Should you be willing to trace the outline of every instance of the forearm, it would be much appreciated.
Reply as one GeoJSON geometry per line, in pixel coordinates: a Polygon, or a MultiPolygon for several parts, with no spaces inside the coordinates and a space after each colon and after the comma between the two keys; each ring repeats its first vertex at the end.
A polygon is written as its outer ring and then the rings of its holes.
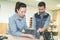
{"type": "Polygon", "coordinates": [[[44,27],[42,28],[40,28],[36,31],[39,32],[43,32],[48,28],[44,27]]]}
{"type": "Polygon", "coordinates": [[[47,28],[45,27],[43,27],[42,29],[43,33],[47,28]]]}
{"type": "Polygon", "coordinates": [[[21,34],[22,37],[26,37],[34,39],[36,38],[32,35],[30,34],[21,34]]]}
{"type": "Polygon", "coordinates": [[[22,32],[21,36],[24,37],[28,37],[28,34],[23,34],[22,32]]]}

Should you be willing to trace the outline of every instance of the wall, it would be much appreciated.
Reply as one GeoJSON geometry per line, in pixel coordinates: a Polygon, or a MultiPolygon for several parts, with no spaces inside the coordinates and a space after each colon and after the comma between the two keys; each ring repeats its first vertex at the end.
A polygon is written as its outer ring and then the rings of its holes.
{"type": "Polygon", "coordinates": [[[0,1],[0,6],[1,4],[0,11],[0,23],[8,23],[8,18],[13,14],[14,8],[14,3],[4,2],[6,1],[0,1]]]}
{"type": "Polygon", "coordinates": [[[57,27],[58,34],[60,37],[60,10],[51,10],[52,16],[52,20],[54,21],[55,19],[55,24],[57,27]]]}
{"type": "Polygon", "coordinates": [[[58,23],[57,28],[59,33],[58,34],[60,37],[60,10],[58,10],[57,13],[57,25],[58,23]]]}

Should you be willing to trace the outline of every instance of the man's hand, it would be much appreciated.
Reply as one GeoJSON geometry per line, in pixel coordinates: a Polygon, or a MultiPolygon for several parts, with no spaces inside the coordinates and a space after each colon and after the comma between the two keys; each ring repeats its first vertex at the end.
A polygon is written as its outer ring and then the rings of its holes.
{"type": "Polygon", "coordinates": [[[36,31],[39,32],[43,32],[47,29],[44,27],[42,28],[40,28],[36,31]]]}
{"type": "Polygon", "coordinates": [[[42,32],[42,28],[40,28],[36,31],[38,32],[42,32]]]}

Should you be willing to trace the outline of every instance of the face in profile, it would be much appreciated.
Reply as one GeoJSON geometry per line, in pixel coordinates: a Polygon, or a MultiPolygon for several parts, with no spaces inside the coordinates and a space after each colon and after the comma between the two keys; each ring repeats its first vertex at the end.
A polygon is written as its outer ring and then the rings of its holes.
{"type": "Polygon", "coordinates": [[[22,17],[25,15],[26,11],[26,7],[22,7],[18,10],[17,11],[19,16],[22,17]]]}
{"type": "Polygon", "coordinates": [[[44,13],[45,11],[45,10],[44,6],[40,6],[42,7],[38,7],[40,13],[44,13]]]}

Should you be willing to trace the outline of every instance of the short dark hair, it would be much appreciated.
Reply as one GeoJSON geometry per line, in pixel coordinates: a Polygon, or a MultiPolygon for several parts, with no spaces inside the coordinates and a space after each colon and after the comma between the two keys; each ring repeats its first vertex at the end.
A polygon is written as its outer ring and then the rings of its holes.
{"type": "Polygon", "coordinates": [[[21,2],[16,2],[15,8],[15,12],[17,12],[17,8],[18,10],[22,7],[26,7],[26,4],[21,2]]]}
{"type": "Polygon", "coordinates": [[[39,7],[44,6],[44,9],[46,7],[46,3],[44,2],[39,2],[38,5],[39,7]]]}

